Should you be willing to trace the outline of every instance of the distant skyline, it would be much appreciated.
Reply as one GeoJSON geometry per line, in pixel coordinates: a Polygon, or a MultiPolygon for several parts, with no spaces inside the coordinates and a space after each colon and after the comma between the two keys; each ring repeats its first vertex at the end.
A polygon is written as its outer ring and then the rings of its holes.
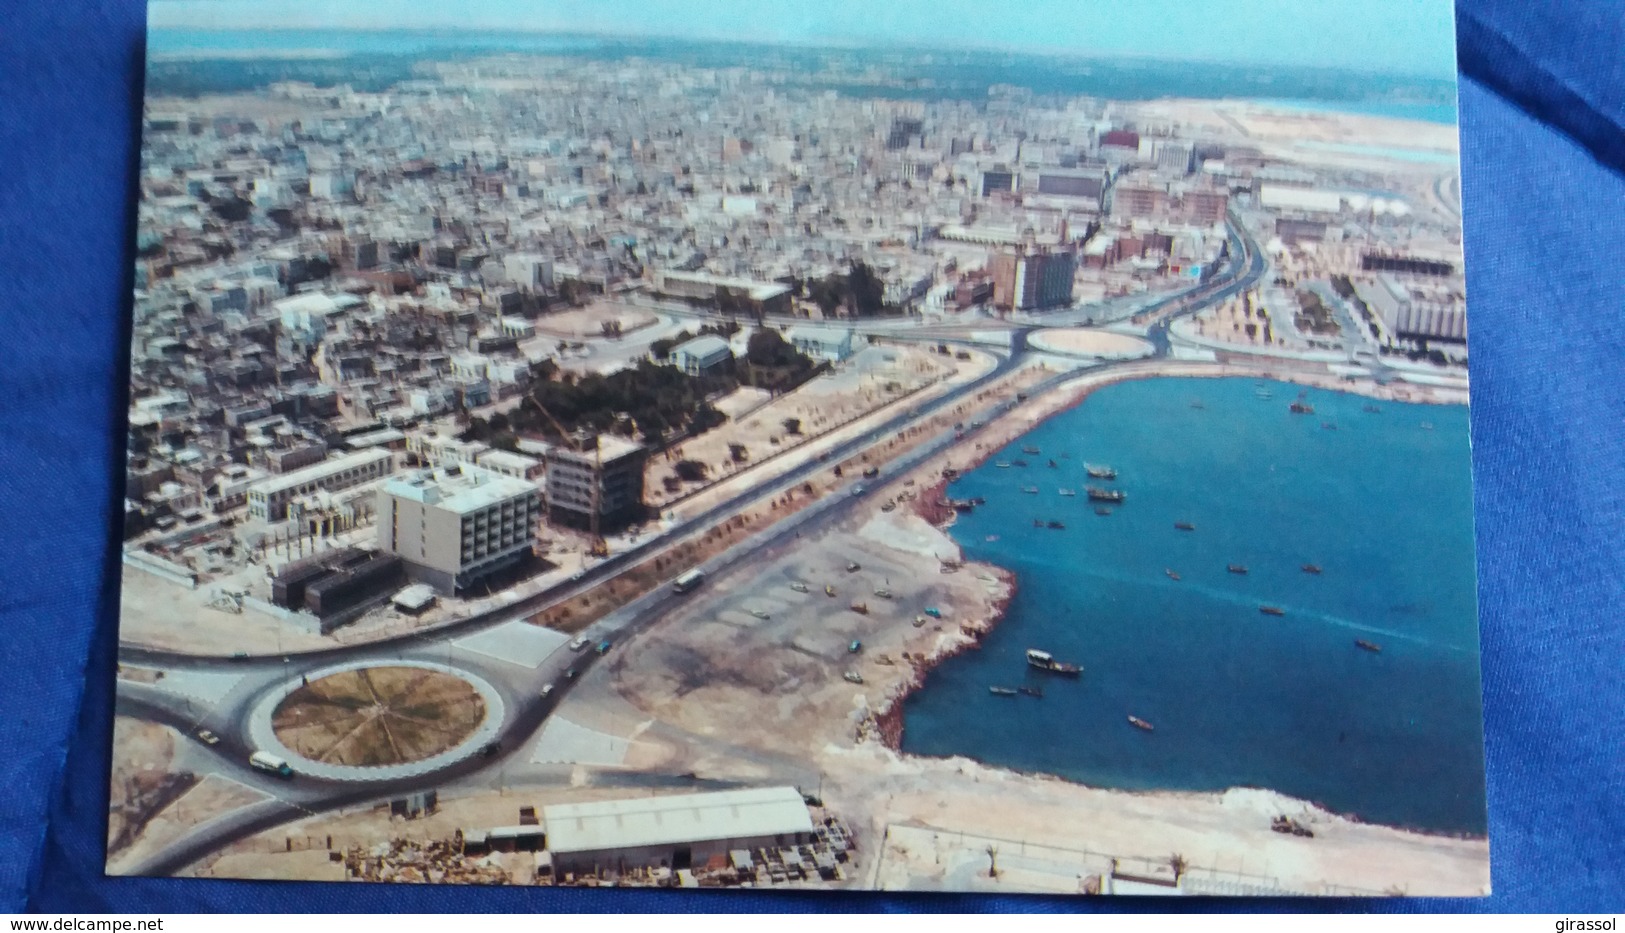
{"type": "Polygon", "coordinates": [[[1451,0],[1181,0],[1031,0],[1014,4],[975,0],[825,0],[815,4],[778,7],[747,0],[478,0],[452,6],[393,0],[151,0],[148,25],[157,29],[439,29],[568,32],[645,37],[837,45],[905,44],[913,47],[994,48],[1037,53],[1184,59],[1252,65],[1320,66],[1448,79],[1455,76],[1454,18],[1451,0]]]}

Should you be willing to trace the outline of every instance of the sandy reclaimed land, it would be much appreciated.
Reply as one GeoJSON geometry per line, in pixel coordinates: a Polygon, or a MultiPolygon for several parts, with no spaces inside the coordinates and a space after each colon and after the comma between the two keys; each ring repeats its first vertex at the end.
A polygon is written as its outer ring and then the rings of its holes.
{"type": "Polygon", "coordinates": [[[1005,577],[988,567],[972,566],[942,574],[940,562],[962,556],[952,540],[910,510],[898,508],[867,520],[854,534],[840,530],[804,541],[748,579],[719,581],[704,601],[673,615],[654,636],[635,639],[624,647],[614,663],[620,689],[634,706],[661,720],[700,735],[747,732],[750,746],[790,754],[828,745],[845,746],[878,728],[875,715],[918,676],[917,666],[971,645],[993,620],[1011,591],[1005,577]],[[938,607],[943,619],[922,616],[926,607],[938,607]],[[864,678],[860,685],[845,680],[849,671],[864,678]],[[751,710],[748,724],[738,721],[742,710],[751,710]],[[862,643],[859,652],[849,650],[854,639],[862,643]]]}
{"type": "Polygon", "coordinates": [[[214,818],[267,799],[263,793],[219,775],[208,775],[150,820],[133,844],[108,860],[108,873],[118,874],[124,866],[140,864],[198,826],[214,818]]]}
{"type": "Polygon", "coordinates": [[[162,785],[171,779],[171,770],[179,734],[170,727],[124,716],[115,716],[112,740],[112,759],[109,788],[109,817],[108,838],[110,853],[125,851],[132,837],[138,838],[141,823],[151,812],[151,808],[142,805],[143,801],[169,799],[173,795],[164,791],[162,785]]]}
{"type": "MultiPolygon", "coordinates": [[[[871,831],[870,839],[885,840],[887,824],[924,825],[944,835],[931,846],[882,843],[883,857],[870,861],[873,885],[890,890],[939,890],[987,868],[986,844],[995,839],[1006,868],[1014,862],[1022,842],[1095,854],[1077,862],[1096,865],[1112,857],[1162,862],[1177,853],[1187,859],[1190,874],[1217,881],[1264,886],[1283,893],[1380,895],[1388,892],[1444,896],[1474,896],[1489,892],[1488,841],[1432,836],[1352,822],[1272,791],[1239,788],[1222,793],[1137,793],[1091,788],[1049,777],[1014,774],[963,758],[927,759],[898,755],[872,742],[864,746],[826,757],[832,777],[824,786],[825,803],[871,831]],[[1315,835],[1307,839],[1270,831],[1270,819],[1283,813],[1310,827],[1315,835]],[[983,838],[955,839],[955,832],[983,838]]],[[[976,889],[1019,891],[1008,878],[1004,884],[976,889]]],[[[1036,853],[1038,861],[1060,861],[1051,853],[1036,853]]],[[[1040,889],[1064,890],[1063,884],[1040,889]]]]}
{"type": "Polygon", "coordinates": [[[1158,118],[1243,135],[1257,142],[1297,143],[1302,142],[1353,143],[1368,146],[1455,152],[1460,144],[1456,127],[1424,121],[1338,112],[1329,109],[1324,111],[1299,110],[1242,100],[1165,100],[1131,104],[1128,109],[1147,118],[1158,118]]]}

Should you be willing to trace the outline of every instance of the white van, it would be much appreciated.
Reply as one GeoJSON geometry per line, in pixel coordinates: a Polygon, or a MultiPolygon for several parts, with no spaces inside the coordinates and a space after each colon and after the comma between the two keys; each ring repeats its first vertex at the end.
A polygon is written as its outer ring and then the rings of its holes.
{"type": "Polygon", "coordinates": [[[252,767],[256,769],[273,773],[285,778],[293,777],[294,772],[286,759],[280,757],[264,751],[256,751],[251,754],[249,761],[252,767]]]}

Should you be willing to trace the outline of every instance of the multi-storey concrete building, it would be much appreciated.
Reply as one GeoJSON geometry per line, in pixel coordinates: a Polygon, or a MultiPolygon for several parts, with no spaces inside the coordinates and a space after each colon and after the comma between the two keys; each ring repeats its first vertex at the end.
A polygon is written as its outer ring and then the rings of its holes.
{"type": "Polygon", "coordinates": [[[1073,283],[1076,270],[1076,255],[1069,250],[1050,251],[1030,250],[1023,253],[1002,253],[993,257],[990,266],[993,283],[993,305],[1005,310],[1030,310],[1068,306],[1073,299],[1073,283]]]}
{"type": "Polygon", "coordinates": [[[380,550],[399,556],[405,563],[409,577],[449,594],[461,590],[485,576],[516,563],[532,550],[542,513],[541,494],[536,484],[469,465],[457,465],[416,471],[394,476],[379,486],[376,525],[380,550]]]}
{"type": "Polygon", "coordinates": [[[636,520],[642,516],[643,481],[647,450],[640,444],[618,436],[577,433],[569,444],[545,443],[546,481],[546,503],[549,519],[553,522],[579,528],[589,528],[596,498],[599,531],[610,531],[636,520]]]}
{"type": "Polygon", "coordinates": [[[263,521],[280,521],[287,517],[289,503],[300,497],[320,491],[336,492],[383,478],[391,471],[394,456],[387,450],[368,450],[335,458],[257,483],[249,488],[246,495],[250,516],[263,521]]]}

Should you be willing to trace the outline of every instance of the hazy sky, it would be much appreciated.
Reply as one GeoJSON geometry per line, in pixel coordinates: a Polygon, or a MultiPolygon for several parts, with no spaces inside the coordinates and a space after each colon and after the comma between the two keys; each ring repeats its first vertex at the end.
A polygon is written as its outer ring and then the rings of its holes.
{"type": "Polygon", "coordinates": [[[410,28],[557,31],[812,43],[886,43],[970,47],[1002,47],[1036,51],[1327,66],[1450,77],[1455,73],[1452,0],[893,0],[474,0],[458,3],[417,0],[151,0],[149,25],[173,28],[410,28]]]}

